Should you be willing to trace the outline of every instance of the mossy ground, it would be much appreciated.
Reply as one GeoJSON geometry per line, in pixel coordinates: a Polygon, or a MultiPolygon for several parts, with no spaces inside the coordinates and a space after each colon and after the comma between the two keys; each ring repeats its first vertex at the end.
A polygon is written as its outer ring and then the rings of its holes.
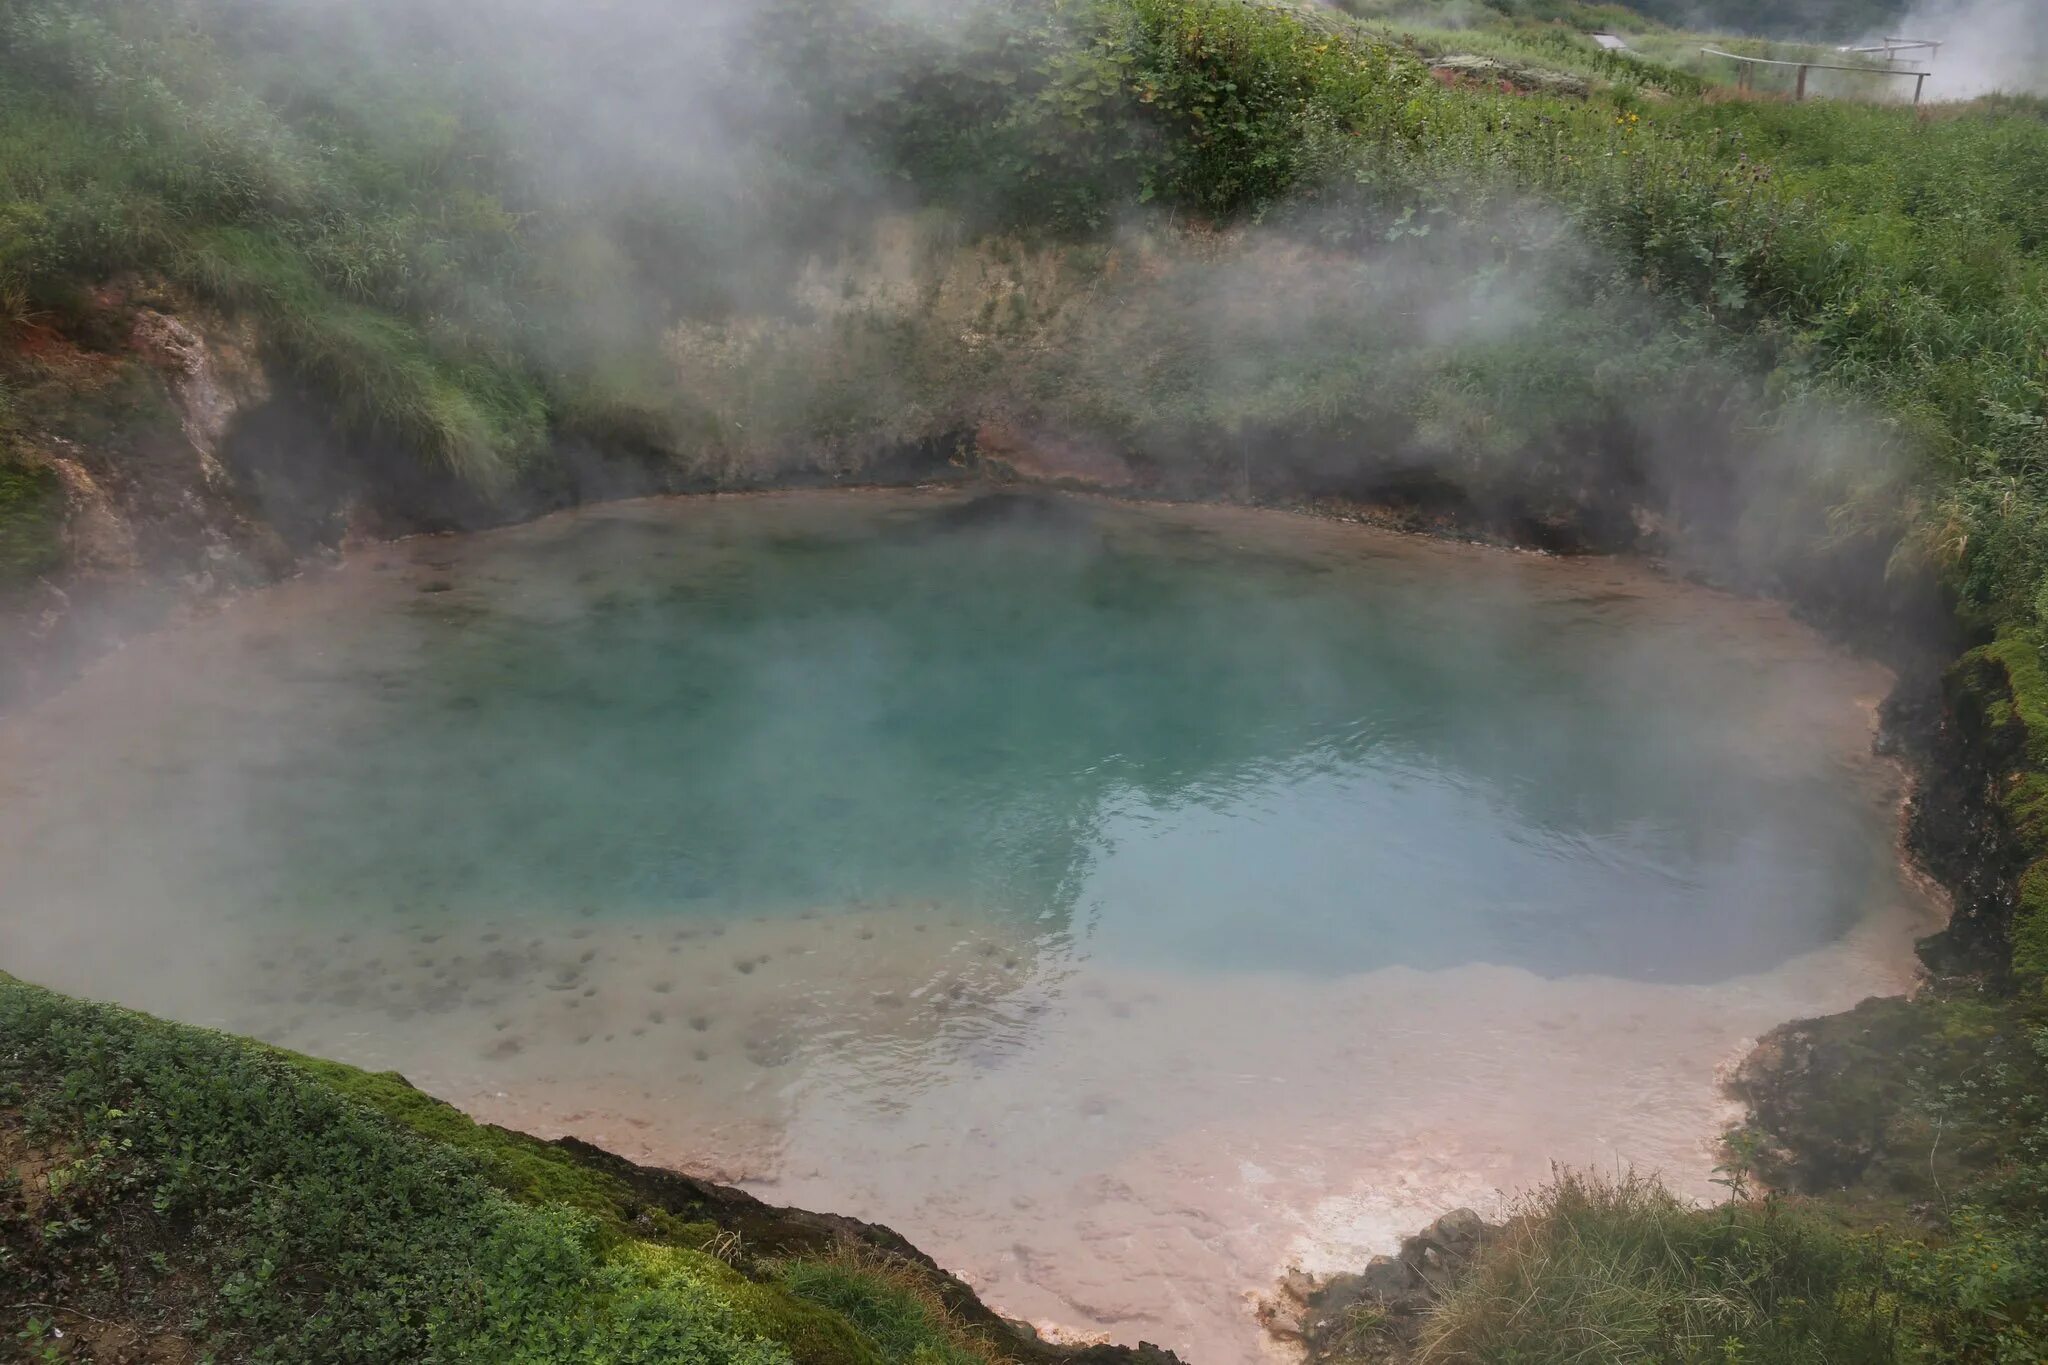
{"type": "Polygon", "coordinates": [[[753,1242],[717,1218],[721,1204],[678,1176],[673,1209],[573,1150],[474,1123],[401,1081],[61,996],[0,976],[0,1268],[10,1291],[0,1309],[0,1337],[31,1359],[97,1360],[90,1324],[122,1323],[129,1338],[223,1360],[653,1362],[840,1365],[965,1365],[1007,1358],[986,1324],[970,1328],[945,1305],[954,1284],[911,1255],[796,1223],[788,1246],[774,1244],[778,1212],[727,1192],[753,1242]]]}
{"type": "MultiPolygon", "coordinates": [[[[1966,933],[1990,940],[1974,958],[1999,965],[1991,975],[1937,975],[1912,998],[1870,999],[1850,1012],[1786,1025],[1766,1038],[1734,1085],[1751,1116],[1729,1139],[1724,1207],[1688,1208],[1645,1181],[1565,1177],[1528,1197],[1474,1270],[1445,1285],[1442,1312],[1422,1338],[1425,1360],[1879,1361],[2002,1362],[2048,1359],[2048,908],[2048,676],[2034,632],[2008,629],[1962,657],[1947,675],[1949,757],[1971,771],[1991,834],[1976,857],[1987,864],[1966,933]]],[[[1354,1358],[1378,1359],[1370,1332],[1354,1358]]]]}
{"type": "Polygon", "coordinates": [[[339,1063],[282,1052],[293,1063],[340,1094],[425,1137],[466,1154],[491,1186],[522,1202],[568,1206],[591,1215],[613,1236],[627,1236],[630,1227],[623,1213],[635,1203],[624,1183],[577,1162],[563,1149],[519,1133],[477,1123],[458,1110],[419,1091],[395,1073],[371,1073],[339,1063]]]}
{"type": "Polygon", "coordinates": [[[0,588],[52,571],[63,562],[62,533],[64,512],[61,485],[54,469],[29,463],[0,447],[0,588]]]}

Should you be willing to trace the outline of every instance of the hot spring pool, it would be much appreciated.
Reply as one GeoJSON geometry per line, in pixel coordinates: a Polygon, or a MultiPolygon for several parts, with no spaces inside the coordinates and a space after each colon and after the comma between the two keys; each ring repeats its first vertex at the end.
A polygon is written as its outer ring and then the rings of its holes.
{"type": "Polygon", "coordinates": [[[1291,1260],[1322,1268],[1360,1259],[1446,1208],[1542,1178],[1550,1161],[1659,1167],[1682,1189],[1702,1190],[1723,1108],[1715,1072],[1765,1027],[1903,985],[1917,909],[1898,872],[1891,772],[1869,755],[1870,709],[1887,682],[1765,606],[1674,585],[1635,565],[1554,560],[1402,538],[1293,516],[1032,497],[924,493],[798,495],[611,505],[504,532],[391,545],[119,653],[62,696],[0,728],[0,965],[37,981],[386,1068],[487,1117],[741,1180],[768,1197],[887,1221],[975,1283],[1000,1309],[1066,1330],[1180,1346],[1198,1363],[1258,1357],[1246,1302],[1291,1260]]]}

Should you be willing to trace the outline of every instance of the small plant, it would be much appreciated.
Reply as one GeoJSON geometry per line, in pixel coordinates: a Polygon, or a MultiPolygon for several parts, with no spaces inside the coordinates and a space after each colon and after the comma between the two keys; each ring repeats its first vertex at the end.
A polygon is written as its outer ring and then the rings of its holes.
{"type": "Polygon", "coordinates": [[[746,1255],[743,1236],[736,1230],[722,1229],[703,1244],[702,1249],[719,1260],[729,1265],[737,1265],[746,1255]]]}
{"type": "Polygon", "coordinates": [[[1756,1187],[1757,1158],[1762,1145],[1761,1135],[1746,1127],[1733,1130],[1723,1137],[1723,1158],[1714,1166],[1713,1182],[1727,1189],[1730,1209],[1749,1200],[1756,1187]]]}
{"type": "Polygon", "coordinates": [[[21,1353],[20,1359],[33,1365],[56,1365],[66,1358],[62,1345],[63,1331],[53,1322],[31,1316],[15,1335],[15,1342],[21,1353]]]}

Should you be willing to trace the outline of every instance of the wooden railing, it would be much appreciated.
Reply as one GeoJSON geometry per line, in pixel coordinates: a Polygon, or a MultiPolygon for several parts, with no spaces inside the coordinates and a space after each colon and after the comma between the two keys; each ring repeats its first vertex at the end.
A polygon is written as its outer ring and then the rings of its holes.
{"type": "Polygon", "coordinates": [[[1738,74],[1738,89],[1752,90],[1754,68],[1760,66],[1796,68],[1795,99],[1804,100],[1807,94],[1808,72],[1815,70],[1843,71],[1878,77],[1909,77],[1915,80],[1913,103],[1919,103],[1929,72],[1880,67],[1750,57],[1705,46],[1699,50],[1705,55],[1729,59],[1741,65],[1738,74]]]}
{"type": "Polygon", "coordinates": [[[1926,40],[1887,36],[1872,44],[1846,47],[1839,50],[1856,55],[1882,55],[1886,63],[1895,63],[1901,60],[1903,54],[1925,52],[1929,61],[1937,57],[1944,42],[1937,40],[1926,40]]]}

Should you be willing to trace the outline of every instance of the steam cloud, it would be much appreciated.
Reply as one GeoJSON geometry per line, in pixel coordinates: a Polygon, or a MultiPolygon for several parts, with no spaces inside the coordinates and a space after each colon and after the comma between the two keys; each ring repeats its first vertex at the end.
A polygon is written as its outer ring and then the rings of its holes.
{"type": "Polygon", "coordinates": [[[1247,460],[1246,491],[1287,493],[1289,483],[1362,488],[1381,474],[1430,474],[1522,520],[1568,520],[1603,502],[1679,510],[1665,525],[1673,549],[1714,572],[1753,583],[1769,575],[1770,545],[1804,533],[1757,526],[1792,505],[1812,512],[1816,470],[1832,494],[1892,478],[1894,452],[1871,423],[1811,404],[1787,419],[1736,364],[1683,362],[1661,350],[1672,319],[1656,303],[1611,287],[1623,273],[1561,217],[1515,202],[1471,222],[1419,222],[1363,247],[1336,215],[1284,214],[1275,225],[1191,234],[1156,213],[1134,209],[1089,247],[1059,246],[977,229],[981,172],[956,167],[934,203],[876,161],[863,137],[880,103],[956,80],[955,60],[1021,12],[1004,4],[851,0],[833,33],[873,35],[860,50],[820,50],[799,8],[619,0],[596,8],[541,0],[434,0],[417,14],[477,69],[511,73],[513,91],[495,104],[534,195],[590,206],[575,252],[600,264],[563,293],[555,361],[569,371],[609,365],[624,339],[699,411],[698,442],[720,477],[742,482],[808,463],[853,470],[891,447],[996,423],[1080,445],[1113,446],[1192,482],[1217,483],[1217,467],[1247,460]],[[1626,448],[1628,461],[1585,454],[1626,448]],[[1756,447],[1795,446],[1758,459],[1756,447]]]}
{"type": "MultiPolygon", "coordinates": [[[[976,131],[909,127],[942,146],[901,148],[905,108],[979,109],[980,54],[1024,42],[1042,6],[986,0],[837,0],[830,5],[540,0],[212,0],[272,53],[257,88],[274,107],[341,107],[403,150],[436,137],[407,123],[451,109],[485,147],[477,185],[527,223],[523,246],[542,278],[465,269],[452,322],[480,350],[525,346],[552,373],[650,396],[661,458],[707,481],[745,485],[799,473],[865,474],[893,453],[999,429],[1059,447],[1110,452],[1187,491],[1374,496],[1383,480],[1425,486],[1525,535],[1605,516],[1605,542],[1656,544],[1729,581],[1783,586],[1783,547],[1810,545],[1826,508],[1896,477],[1896,440],[1856,415],[1811,402],[1788,411],[1739,355],[1705,346],[1566,218],[1517,201],[1382,224],[1340,194],[1320,208],[1284,205],[1260,226],[1191,225],[1170,211],[1132,206],[1082,240],[1002,230],[1001,175],[976,131]]],[[[567,451],[592,493],[640,491],[599,454],[567,451]]],[[[281,439],[279,463],[298,464],[303,443],[281,439]]]]}
{"type": "Polygon", "coordinates": [[[1930,68],[1933,73],[1928,82],[1930,98],[1956,99],[1992,93],[2048,94],[2048,9],[2038,0],[1918,0],[1897,28],[1887,30],[1887,34],[1942,41],[1943,46],[1930,68]]]}

